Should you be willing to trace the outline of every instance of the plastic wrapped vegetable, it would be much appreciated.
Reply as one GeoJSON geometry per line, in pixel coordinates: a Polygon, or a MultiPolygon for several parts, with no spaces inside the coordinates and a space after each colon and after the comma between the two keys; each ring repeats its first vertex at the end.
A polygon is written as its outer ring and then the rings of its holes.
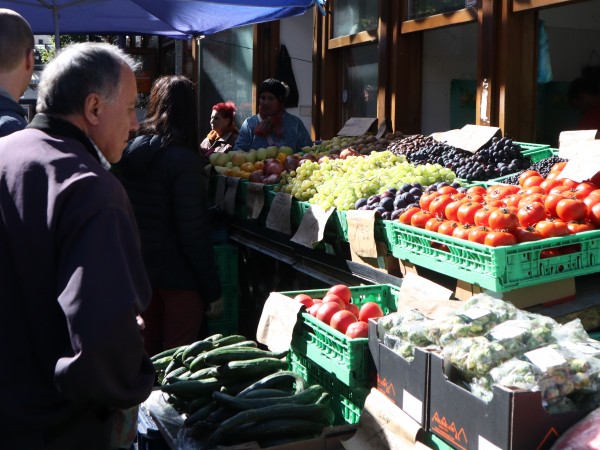
{"type": "Polygon", "coordinates": [[[556,341],[565,341],[569,342],[578,341],[587,341],[591,340],[589,335],[582,325],[581,320],[577,318],[565,324],[558,325],[553,331],[553,335],[556,341]]]}
{"type": "Polygon", "coordinates": [[[432,321],[418,311],[414,310],[410,310],[400,314],[396,314],[393,320],[388,321],[386,325],[393,324],[384,337],[384,344],[411,362],[414,355],[414,348],[418,346],[427,346],[431,344],[422,331],[424,323],[432,321]]]}
{"type": "Polygon", "coordinates": [[[402,312],[397,312],[391,313],[381,318],[379,322],[384,331],[389,331],[407,322],[421,321],[427,319],[422,313],[417,310],[412,309],[402,312]]]}
{"type": "Polygon", "coordinates": [[[533,320],[525,320],[521,319],[509,320],[498,325],[491,329],[485,336],[487,339],[501,344],[512,357],[554,342],[552,331],[557,322],[543,316],[539,316],[539,318],[533,318],[533,320]]]}
{"type": "Polygon", "coordinates": [[[414,360],[414,351],[415,345],[409,342],[404,340],[397,336],[390,334],[386,334],[384,338],[384,345],[391,349],[402,357],[408,361],[414,360]]]}
{"type": "Polygon", "coordinates": [[[500,343],[489,340],[482,336],[477,337],[463,338],[458,340],[447,346],[443,350],[444,360],[449,362],[461,372],[469,380],[476,377],[481,377],[489,373],[492,368],[497,366],[511,357],[511,354],[500,343]]]}

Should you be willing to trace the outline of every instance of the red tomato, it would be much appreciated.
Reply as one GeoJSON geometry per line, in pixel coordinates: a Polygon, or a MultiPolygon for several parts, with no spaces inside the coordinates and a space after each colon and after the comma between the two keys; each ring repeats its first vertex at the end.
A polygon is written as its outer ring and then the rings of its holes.
{"type": "Polygon", "coordinates": [[[324,322],[325,323],[329,324],[331,319],[334,314],[343,308],[336,302],[324,302],[320,304],[318,309],[316,313],[316,318],[324,322]]]}
{"type": "Polygon", "coordinates": [[[477,194],[482,196],[486,194],[487,189],[483,186],[479,185],[475,185],[468,188],[467,189],[467,194],[477,194]]]}
{"type": "Polygon", "coordinates": [[[430,212],[426,210],[422,210],[420,211],[415,213],[411,218],[411,225],[420,228],[425,228],[425,225],[427,222],[432,216],[430,212]]]}
{"type": "Polygon", "coordinates": [[[541,175],[538,171],[531,169],[525,171],[519,176],[518,183],[521,186],[523,186],[524,181],[528,178],[532,176],[537,176],[541,177],[541,175]]]}
{"type": "Polygon", "coordinates": [[[548,194],[562,194],[567,192],[565,191],[569,191],[570,187],[565,186],[561,184],[561,185],[556,186],[551,189],[548,194]]]}
{"type": "Polygon", "coordinates": [[[301,303],[307,307],[305,308],[310,308],[314,303],[312,298],[306,294],[299,294],[292,298],[296,301],[301,303]]]}
{"type": "Polygon", "coordinates": [[[577,185],[574,189],[574,193],[577,198],[582,200],[598,188],[598,186],[593,183],[589,182],[582,182],[577,185]]]}
{"type": "Polygon", "coordinates": [[[347,303],[346,306],[346,310],[347,310],[351,312],[358,318],[359,314],[359,308],[356,304],[352,303],[347,303]]]}
{"type": "Polygon", "coordinates": [[[327,303],[332,302],[337,303],[340,307],[340,309],[345,309],[345,304],[346,304],[340,297],[335,294],[329,293],[327,293],[323,298],[323,303],[327,303]]]}
{"type": "Polygon", "coordinates": [[[372,302],[367,302],[363,304],[360,308],[358,319],[364,322],[368,322],[368,318],[374,318],[383,317],[384,313],[378,303],[370,301],[372,302]]]}
{"type": "Polygon", "coordinates": [[[350,288],[347,286],[343,284],[340,284],[332,286],[327,293],[335,294],[347,304],[351,301],[352,294],[350,288]]]}
{"type": "Polygon", "coordinates": [[[452,198],[446,194],[439,195],[430,202],[428,210],[434,216],[443,217],[445,209],[448,204],[453,202],[452,198]]]}
{"type": "MultiPolygon", "coordinates": [[[[506,206],[503,200],[491,200],[483,202],[484,206],[493,207],[501,207],[506,206]]],[[[517,194],[512,194],[515,195],[517,194]]]]}
{"type": "Polygon", "coordinates": [[[451,186],[443,186],[438,189],[437,190],[438,193],[442,194],[453,195],[458,193],[458,190],[455,188],[451,186]]]}
{"type": "Polygon", "coordinates": [[[474,216],[477,211],[483,207],[482,203],[475,202],[469,201],[471,202],[466,202],[461,205],[458,209],[457,214],[458,219],[461,224],[467,224],[474,225],[474,216]]]}
{"type": "Polygon", "coordinates": [[[439,226],[438,231],[438,233],[440,233],[445,235],[452,236],[454,229],[456,229],[459,225],[459,223],[455,221],[449,220],[447,220],[439,226]]]}
{"type": "Polygon", "coordinates": [[[563,186],[564,186],[570,189],[574,189],[579,183],[573,180],[565,178],[564,180],[563,178],[563,186]]]}
{"type": "Polygon", "coordinates": [[[411,219],[413,215],[422,210],[418,207],[414,206],[414,207],[407,208],[399,217],[398,220],[402,223],[408,225],[412,224],[411,223],[411,219]]]}
{"type": "Polygon", "coordinates": [[[468,236],[473,226],[470,224],[465,224],[459,226],[453,230],[452,236],[461,239],[468,240],[468,236]]]}
{"type": "Polygon", "coordinates": [[[598,203],[600,203],[600,195],[592,194],[591,194],[586,197],[583,201],[586,206],[588,215],[591,210],[592,206],[598,203]]]}
{"type": "Polygon", "coordinates": [[[342,333],[345,333],[350,324],[357,322],[358,319],[356,317],[353,313],[347,310],[342,310],[337,312],[331,317],[329,325],[342,333]]]}
{"type": "Polygon", "coordinates": [[[499,184],[490,186],[487,190],[487,197],[492,200],[501,199],[512,193],[518,192],[519,188],[518,186],[515,186],[518,190],[515,192],[513,187],[506,185],[499,184]]]}
{"type": "Polygon", "coordinates": [[[475,194],[468,194],[463,198],[467,200],[467,201],[479,203],[483,203],[485,201],[485,197],[479,194],[473,193],[475,194]]]}
{"type": "Polygon", "coordinates": [[[439,227],[445,220],[444,218],[440,216],[436,216],[429,219],[425,225],[425,229],[429,231],[437,232],[439,227]]]}
{"type": "Polygon", "coordinates": [[[534,228],[539,231],[543,238],[547,238],[570,235],[566,222],[559,219],[548,218],[548,219],[541,221],[536,224],[534,228]]]}
{"type": "Polygon", "coordinates": [[[587,209],[586,204],[582,201],[584,200],[566,198],[559,201],[556,206],[556,213],[559,218],[566,221],[575,221],[583,219],[587,213],[587,209]]]}
{"type": "Polygon", "coordinates": [[[583,221],[570,221],[566,223],[570,233],[573,234],[593,230],[597,228],[594,225],[589,222],[583,221]]]}
{"type": "Polygon", "coordinates": [[[359,321],[349,325],[346,331],[345,335],[352,339],[359,338],[368,338],[368,324],[365,322],[359,321]]]}
{"type": "Polygon", "coordinates": [[[563,255],[561,248],[553,248],[549,249],[545,249],[540,252],[540,258],[543,259],[559,256],[563,255]]]}
{"type": "Polygon", "coordinates": [[[563,170],[567,163],[567,161],[560,161],[562,162],[555,163],[551,168],[550,172],[556,172],[560,173],[563,170]]]}
{"type": "Polygon", "coordinates": [[[566,198],[562,193],[552,193],[548,195],[544,201],[544,205],[547,215],[553,217],[557,217],[556,209],[558,202],[566,198]]]}
{"type": "Polygon", "coordinates": [[[419,204],[420,208],[424,210],[428,210],[429,206],[429,205],[433,200],[435,198],[439,195],[441,195],[436,191],[434,191],[430,193],[423,193],[420,198],[419,200],[419,204]]]}
{"type": "Polygon", "coordinates": [[[466,201],[460,200],[456,200],[446,205],[444,212],[446,219],[451,220],[457,221],[458,219],[458,208],[466,201]]]}
{"type": "Polygon", "coordinates": [[[484,244],[495,247],[500,246],[504,246],[513,245],[517,243],[516,237],[511,233],[507,231],[497,230],[492,230],[486,235],[485,239],[484,244]]]}
{"type": "Polygon", "coordinates": [[[479,244],[484,244],[485,240],[485,238],[490,231],[490,229],[484,226],[480,226],[473,228],[469,231],[468,236],[468,240],[474,242],[481,243],[479,244]]]}
{"type": "Polygon", "coordinates": [[[515,229],[519,226],[519,220],[517,214],[510,209],[506,207],[504,208],[499,208],[491,212],[489,218],[489,227],[495,230],[506,230],[511,231],[515,229]]]}
{"type": "Polygon", "coordinates": [[[531,203],[536,202],[544,203],[546,196],[547,195],[537,193],[535,194],[531,194],[523,196],[517,207],[519,209],[531,203]]]}
{"type": "Polygon", "coordinates": [[[497,207],[484,206],[484,207],[477,210],[474,216],[474,224],[477,226],[482,226],[489,227],[489,216],[497,207]]]}
{"type": "Polygon", "coordinates": [[[522,227],[527,227],[535,225],[538,222],[545,219],[547,215],[543,204],[539,202],[533,202],[523,207],[518,210],[517,215],[519,222],[522,227]]]}
{"type": "Polygon", "coordinates": [[[561,180],[554,178],[555,179],[550,179],[546,178],[540,185],[540,187],[545,191],[543,192],[547,193],[553,188],[561,184],[562,182],[561,180]]]}
{"type": "Polygon", "coordinates": [[[310,307],[307,310],[308,313],[316,317],[317,312],[320,307],[322,303],[318,302],[320,303],[315,303],[310,307]]]}
{"type": "Polygon", "coordinates": [[[528,242],[535,241],[543,239],[541,235],[535,228],[531,227],[518,227],[513,233],[518,243],[524,242],[528,242]]]}
{"type": "Polygon", "coordinates": [[[522,195],[539,194],[544,194],[546,193],[542,187],[540,186],[530,186],[526,188],[525,188],[518,192],[522,195]]]}
{"type": "Polygon", "coordinates": [[[454,201],[459,200],[465,198],[467,194],[464,192],[457,192],[456,194],[452,194],[451,196],[454,201]]]}
{"type": "Polygon", "coordinates": [[[523,195],[519,194],[511,194],[507,196],[502,200],[505,206],[511,206],[517,208],[520,201],[523,197],[523,195]]]}
{"type": "Polygon", "coordinates": [[[523,188],[526,189],[533,186],[540,186],[540,185],[544,180],[543,176],[537,175],[539,176],[531,176],[525,179],[522,185],[523,188]]]}
{"type": "Polygon", "coordinates": [[[591,209],[588,214],[588,218],[592,224],[593,224],[597,227],[600,227],[600,203],[597,203],[591,207],[591,209]]]}

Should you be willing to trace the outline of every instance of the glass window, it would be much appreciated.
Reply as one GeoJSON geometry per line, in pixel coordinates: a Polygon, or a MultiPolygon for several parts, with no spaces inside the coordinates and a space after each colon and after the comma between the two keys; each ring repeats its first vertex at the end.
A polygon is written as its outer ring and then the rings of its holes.
{"type": "Polygon", "coordinates": [[[213,104],[225,101],[233,101],[237,106],[236,122],[239,128],[244,120],[252,114],[252,63],[253,41],[253,26],[247,26],[228,30],[208,36],[200,41],[200,58],[201,64],[199,93],[200,91],[200,137],[205,136],[210,129],[210,118],[213,104]]]}
{"type": "Polygon", "coordinates": [[[344,76],[344,83],[342,95],[343,123],[352,117],[377,117],[378,58],[378,44],[367,44],[367,45],[348,47],[343,50],[344,54],[343,58],[344,76]]]}
{"type": "Polygon", "coordinates": [[[460,10],[465,8],[465,0],[409,0],[408,5],[408,19],[413,20],[425,18],[429,16],[451,12],[460,10]]]}
{"type": "Polygon", "coordinates": [[[336,0],[334,4],[333,19],[333,38],[352,35],[363,31],[367,31],[377,29],[378,25],[378,2],[371,0],[336,0]]]}

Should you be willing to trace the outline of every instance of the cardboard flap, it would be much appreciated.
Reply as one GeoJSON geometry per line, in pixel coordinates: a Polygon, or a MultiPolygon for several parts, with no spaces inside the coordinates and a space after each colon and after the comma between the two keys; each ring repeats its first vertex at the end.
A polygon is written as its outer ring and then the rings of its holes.
{"type": "Polygon", "coordinates": [[[369,130],[377,120],[377,118],[353,117],[348,119],[342,128],[338,133],[338,136],[361,136],[367,133],[369,130]]]}
{"type": "Polygon", "coordinates": [[[377,245],[375,239],[374,231],[376,210],[351,210],[346,212],[346,216],[348,227],[348,238],[351,250],[361,257],[369,257],[374,258],[378,257],[377,245]]]}
{"type": "Polygon", "coordinates": [[[596,173],[600,171],[600,140],[588,140],[586,141],[580,141],[576,143],[570,144],[565,148],[560,149],[559,156],[569,159],[567,163],[558,177],[567,178],[577,182],[580,182],[591,179],[596,173]]]}
{"type": "Polygon", "coordinates": [[[272,202],[266,221],[266,227],[273,230],[289,235],[291,234],[291,222],[290,218],[291,216],[292,196],[288,194],[280,192],[277,192],[272,202]]]}
{"type": "Polygon", "coordinates": [[[260,183],[249,182],[247,185],[247,199],[246,199],[248,211],[248,218],[253,219],[257,219],[262,211],[264,204],[265,197],[264,192],[264,185],[260,183]]]}
{"type": "Polygon", "coordinates": [[[311,205],[303,217],[297,231],[290,241],[292,241],[312,249],[321,241],[323,241],[326,224],[334,209],[332,208],[325,212],[319,205],[311,205]]]}
{"type": "Polygon", "coordinates": [[[385,449],[396,450],[414,448],[424,429],[399,408],[384,395],[376,389],[372,389],[367,397],[360,419],[358,430],[352,438],[341,442],[346,450],[374,450],[385,449]]]}
{"type": "Polygon", "coordinates": [[[258,324],[256,338],[258,342],[267,346],[271,351],[278,352],[285,351],[290,348],[294,328],[296,324],[299,312],[303,306],[300,302],[295,301],[289,297],[275,292],[272,292],[266,301],[258,324]]]}
{"type": "Polygon", "coordinates": [[[441,139],[448,144],[461,149],[474,153],[489,142],[494,136],[501,136],[502,134],[501,130],[497,127],[466,124],[460,131],[452,130],[452,132],[446,134],[438,135],[437,140],[441,139]]]}

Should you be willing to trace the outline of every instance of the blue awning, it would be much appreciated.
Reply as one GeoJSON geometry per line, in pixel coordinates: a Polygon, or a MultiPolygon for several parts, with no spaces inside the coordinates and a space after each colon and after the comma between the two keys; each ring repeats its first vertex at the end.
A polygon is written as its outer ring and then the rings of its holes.
{"type": "Polygon", "coordinates": [[[35,34],[153,34],[185,39],[195,36],[213,34],[223,30],[240,26],[271,21],[302,14],[322,0],[0,0],[0,7],[15,10],[28,20],[35,34]]]}

